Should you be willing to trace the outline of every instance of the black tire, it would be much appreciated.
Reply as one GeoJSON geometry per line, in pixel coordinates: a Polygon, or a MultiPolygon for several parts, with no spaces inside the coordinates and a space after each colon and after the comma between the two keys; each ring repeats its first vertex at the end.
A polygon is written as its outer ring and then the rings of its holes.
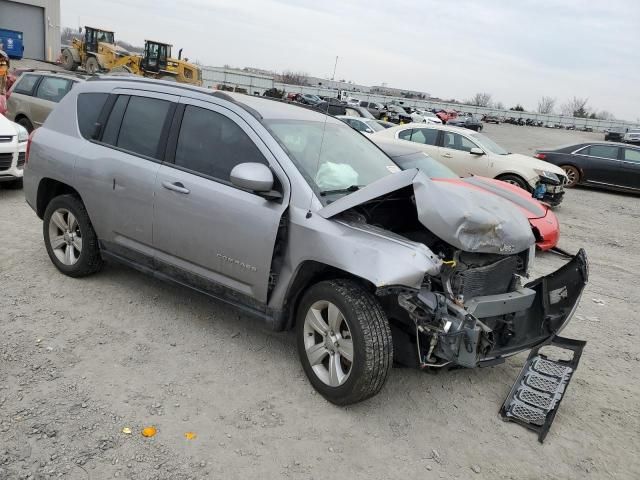
{"type": "Polygon", "coordinates": [[[67,48],[63,51],[62,56],[62,65],[65,70],[76,71],[78,67],[78,63],[74,61],[73,55],[71,50],[67,48]]]}
{"type": "Polygon", "coordinates": [[[52,199],[46,208],[43,219],[43,236],[47,252],[52,262],[60,272],[71,277],[81,277],[90,275],[97,272],[102,268],[103,262],[100,253],[97,235],[94,230],[85,207],[78,197],[71,195],[62,195],[52,199]],[[60,209],[64,209],[72,213],[77,222],[82,241],[82,248],[75,264],[71,265],[66,265],[60,261],[54,252],[51,243],[49,232],[49,228],[52,215],[60,209]]]}
{"type": "Polygon", "coordinates": [[[526,181],[521,177],[517,175],[511,174],[507,174],[496,177],[497,179],[517,186],[527,191],[531,191],[526,181]]]}
{"type": "Polygon", "coordinates": [[[24,117],[21,117],[15,122],[22,126],[30,133],[34,130],[34,126],[33,125],[28,118],[24,117]]]}
{"type": "Polygon", "coordinates": [[[375,296],[352,280],[334,280],[319,282],[308,289],[302,298],[297,313],[297,344],[299,356],[304,370],[314,388],[327,400],[338,405],[347,405],[362,401],[378,393],[385,383],[393,363],[393,344],[389,324],[385,314],[375,296]],[[341,312],[350,331],[353,347],[353,360],[348,378],[343,384],[333,387],[323,382],[312,369],[305,348],[305,338],[304,327],[306,315],[312,305],[319,301],[327,301],[333,303],[341,312]]]}
{"type": "Polygon", "coordinates": [[[96,74],[100,72],[100,66],[98,60],[94,57],[88,57],[85,64],[85,69],[88,74],[92,75],[96,74]]]}

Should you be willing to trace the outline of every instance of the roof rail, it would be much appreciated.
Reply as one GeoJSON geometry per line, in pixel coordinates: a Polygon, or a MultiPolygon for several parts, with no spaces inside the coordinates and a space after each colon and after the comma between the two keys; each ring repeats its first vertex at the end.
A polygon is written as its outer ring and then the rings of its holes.
{"type": "Polygon", "coordinates": [[[260,121],[263,119],[262,115],[254,109],[230,96],[221,91],[207,89],[203,87],[198,87],[172,82],[168,82],[160,80],[142,77],[134,75],[95,75],[86,81],[126,81],[136,83],[143,83],[155,85],[162,85],[201,94],[215,97],[229,102],[243,109],[254,117],[260,121]]]}

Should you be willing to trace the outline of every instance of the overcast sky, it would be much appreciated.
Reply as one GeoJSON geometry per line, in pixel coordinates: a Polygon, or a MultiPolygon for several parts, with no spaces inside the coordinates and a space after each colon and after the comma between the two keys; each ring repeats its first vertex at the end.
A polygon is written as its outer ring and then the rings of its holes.
{"type": "Polygon", "coordinates": [[[210,65],[250,66],[278,71],[287,70],[303,71],[314,76],[331,77],[336,54],[339,58],[336,77],[367,85],[378,85],[384,82],[395,87],[424,91],[441,98],[467,99],[477,92],[487,92],[509,107],[521,102],[527,110],[535,110],[539,98],[545,94],[557,98],[557,108],[570,96],[588,97],[591,109],[611,111],[617,118],[632,120],[640,119],[640,0],[412,0],[62,0],[62,26],[92,25],[114,30],[117,38],[138,45],[148,38],[171,42],[176,50],[182,47],[189,58],[210,65]]]}

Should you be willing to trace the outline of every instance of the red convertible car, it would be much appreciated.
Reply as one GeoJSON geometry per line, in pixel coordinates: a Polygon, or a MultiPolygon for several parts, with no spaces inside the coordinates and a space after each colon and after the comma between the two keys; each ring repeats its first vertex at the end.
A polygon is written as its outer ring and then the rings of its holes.
{"type": "Polygon", "coordinates": [[[406,145],[397,141],[376,139],[375,143],[402,169],[417,168],[434,180],[440,182],[448,182],[463,185],[469,188],[478,189],[494,194],[508,200],[517,206],[529,220],[536,240],[537,247],[543,251],[551,249],[557,245],[559,238],[559,224],[557,218],[548,206],[531,197],[529,193],[519,187],[494,179],[476,176],[465,178],[461,178],[448,168],[423,152],[406,145]]]}

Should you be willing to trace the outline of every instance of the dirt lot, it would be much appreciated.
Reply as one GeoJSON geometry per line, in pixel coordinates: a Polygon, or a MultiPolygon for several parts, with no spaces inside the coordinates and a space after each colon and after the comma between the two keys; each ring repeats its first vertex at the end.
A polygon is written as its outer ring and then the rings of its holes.
{"type": "MultiPolygon", "coordinates": [[[[395,368],[384,390],[372,400],[347,408],[334,407],[316,394],[304,376],[296,354],[293,335],[270,333],[262,324],[199,294],[155,281],[127,268],[108,264],[101,274],[80,281],[57,273],[43,248],[41,223],[25,203],[22,191],[0,189],[0,479],[39,478],[101,479],[106,478],[151,479],[337,478],[640,479],[640,314],[638,289],[640,216],[637,197],[583,189],[569,191],[558,213],[562,227],[561,247],[573,252],[584,246],[591,259],[591,279],[577,313],[565,335],[589,341],[581,363],[544,445],[538,443],[535,435],[515,424],[502,422],[497,413],[525,358],[521,354],[494,368],[445,372],[437,375],[395,368]],[[141,428],[152,425],[158,429],[153,439],[140,436],[141,428]],[[185,432],[195,432],[195,439],[185,439],[185,432]]],[[[502,125],[486,127],[485,132],[516,152],[530,153],[533,148],[602,135],[502,125]]],[[[564,261],[553,254],[539,255],[535,270],[541,275],[559,267],[564,261]]]]}

